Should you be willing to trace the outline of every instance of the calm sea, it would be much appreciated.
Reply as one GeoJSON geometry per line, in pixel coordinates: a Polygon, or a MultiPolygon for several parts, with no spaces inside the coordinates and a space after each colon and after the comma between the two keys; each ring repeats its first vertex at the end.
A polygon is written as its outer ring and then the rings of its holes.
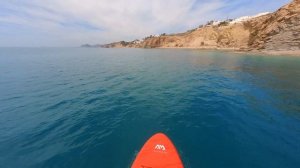
{"type": "Polygon", "coordinates": [[[163,132],[171,138],[178,149],[186,168],[293,168],[300,167],[300,57],[276,56],[259,56],[221,52],[192,50],[144,49],[50,48],[0,48],[0,168],[7,168],[72,168],[128,168],[145,141],[154,133],[163,132]]]}

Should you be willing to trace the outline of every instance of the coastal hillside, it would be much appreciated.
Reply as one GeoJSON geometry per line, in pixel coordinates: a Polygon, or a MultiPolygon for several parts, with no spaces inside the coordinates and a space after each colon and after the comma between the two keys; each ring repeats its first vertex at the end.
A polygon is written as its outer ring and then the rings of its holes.
{"type": "Polygon", "coordinates": [[[204,25],[201,25],[197,28],[184,33],[172,34],[163,34],[156,36],[150,36],[140,40],[136,40],[129,42],[122,41],[109,44],[101,45],[101,47],[110,48],[121,48],[125,47],[132,48],[192,48],[215,49],[249,50],[259,50],[272,51],[276,50],[285,51],[300,51],[300,0],[293,0],[291,3],[272,13],[262,13],[255,16],[249,16],[243,17],[233,20],[231,19],[223,21],[211,21],[204,25]]]}
{"type": "Polygon", "coordinates": [[[249,42],[249,48],[254,49],[263,50],[261,49],[270,50],[300,50],[300,0],[294,0],[293,2],[281,8],[277,11],[267,16],[263,19],[254,19],[251,24],[251,32],[249,42]]]}

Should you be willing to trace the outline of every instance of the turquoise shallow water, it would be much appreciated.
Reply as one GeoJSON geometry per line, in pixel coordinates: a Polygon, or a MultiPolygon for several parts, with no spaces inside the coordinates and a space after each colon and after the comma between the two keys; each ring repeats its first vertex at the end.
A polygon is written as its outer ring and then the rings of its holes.
{"type": "Polygon", "coordinates": [[[0,48],[0,168],[52,167],[119,168],[129,167],[138,151],[146,140],[155,132],[164,132],[174,141],[187,168],[218,168],[222,167],[241,168],[259,168],[274,167],[295,168],[300,166],[300,57],[270,57],[206,51],[155,49],[151,50],[133,49],[96,49],[74,48],[0,48]]]}

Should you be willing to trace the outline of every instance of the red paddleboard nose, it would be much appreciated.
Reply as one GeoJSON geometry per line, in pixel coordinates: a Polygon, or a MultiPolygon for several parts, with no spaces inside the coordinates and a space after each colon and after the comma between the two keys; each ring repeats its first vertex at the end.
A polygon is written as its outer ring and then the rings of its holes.
{"type": "Polygon", "coordinates": [[[138,154],[131,168],[182,168],[184,167],[177,151],[171,140],[164,134],[162,133],[158,133],[154,135],[145,143],[143,147],[138,154]]]}

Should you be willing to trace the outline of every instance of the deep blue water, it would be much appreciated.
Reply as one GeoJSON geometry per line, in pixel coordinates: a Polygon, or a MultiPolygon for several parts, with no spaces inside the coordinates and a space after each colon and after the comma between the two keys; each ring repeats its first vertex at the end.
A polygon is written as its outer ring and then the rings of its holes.
{"type": "Polygon", "coordinates": [[[219,52],[191,50],[144,49],[96,49],[74,48],[0,48],[0,168],[48,167],[67,168],[125,168],[129,167],[138,151],[150,136],[158,132],[164,132],[172,139],[179,151],[184,163],[187,168],[222,168],[226,167],[237,168],[293,168],[300,167],[300,57],[274,56],[259,56],[219,52]]]}

